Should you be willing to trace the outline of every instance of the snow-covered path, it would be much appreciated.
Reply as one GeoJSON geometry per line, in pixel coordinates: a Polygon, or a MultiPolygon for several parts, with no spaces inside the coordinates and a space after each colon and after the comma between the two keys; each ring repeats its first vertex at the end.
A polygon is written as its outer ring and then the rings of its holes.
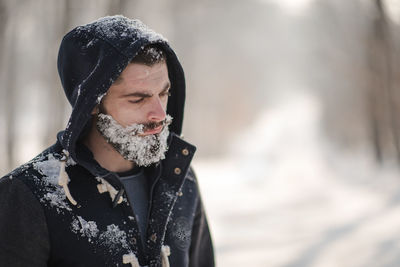
{"type": "Polygon", "coordinates": [[[324,141],[318,129],[319,117],[318,102],[310,96],[301,95],[264,113],[250,130],[238,136],[232,147],[232,154],[224,158],[195,160],[194,165],[198,175],[216,246],[218,266],[255,266],[313,267],[400,266],[400,178],[394,168],[376,166],[366,153],[353,153],[336,150],[324,141]]]}

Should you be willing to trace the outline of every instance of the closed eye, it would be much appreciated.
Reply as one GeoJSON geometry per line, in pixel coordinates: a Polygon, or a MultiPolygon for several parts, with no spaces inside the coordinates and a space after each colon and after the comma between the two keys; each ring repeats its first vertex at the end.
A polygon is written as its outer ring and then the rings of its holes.
{"type": "Polygon", "coordinates": [[[133,103],[134,104],[142,102],[144,99],[145,98],[139,98],[141,99],[133,100],[128,100],[129,103],[133,103]]]}
{"type": "Polygon", "coordinates": [[[165,91],[161,93],[160,92],[160,96],[171,96],[171,93],[169,91],[165,91]]]}

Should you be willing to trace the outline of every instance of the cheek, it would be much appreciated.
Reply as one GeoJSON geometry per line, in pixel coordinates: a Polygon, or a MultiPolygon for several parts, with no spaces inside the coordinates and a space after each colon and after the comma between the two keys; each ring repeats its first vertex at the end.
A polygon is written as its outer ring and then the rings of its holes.
{"type": "Polygon", "coordinates": [[[166,100],[162,100],[162,105],[165,112],[167,110],[168,98],[164,99],[166,100]]]}
{"type": "Polygon", "coordinates": [[[141,123],[144,121],[140,116],[137,111],[133,111],[128,109],[121,109],[118,113],[118,119],[116,119],[121,125],[126,126],[136,123],[141,123]]]}
{"type": "Polygon", "coordinates": [[[140,122],[139,114],[138,114],[137,110],[133,110],[131,106],[124,103],[118,103],[120,104],[111,110],[108,110],[108,114],[112,116],[118,123],[125,127],[134,123],[136,123],[140,122]]]}

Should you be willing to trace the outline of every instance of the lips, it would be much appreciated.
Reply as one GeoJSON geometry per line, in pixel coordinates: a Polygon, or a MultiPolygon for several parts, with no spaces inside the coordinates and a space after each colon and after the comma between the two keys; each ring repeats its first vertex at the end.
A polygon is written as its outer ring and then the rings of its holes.
{"type": "Polygon", "coordinates": [[[142,135],[147,135],[160,133],[162,130],[164,126],[162,125],[161,125],[157,127],[152,129],[147,130],[142,133],[142,135]]]}

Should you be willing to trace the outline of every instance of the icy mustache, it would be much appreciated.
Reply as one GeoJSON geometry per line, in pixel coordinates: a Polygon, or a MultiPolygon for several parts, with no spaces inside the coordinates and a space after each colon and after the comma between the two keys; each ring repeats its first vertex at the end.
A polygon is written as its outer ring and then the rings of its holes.
{"type": "Polygon", "coordinates": [[[166,115],[166,117],[163,121],[157,122],[151,122],[144,124],[140,124],[136,123],[123,127],[116,122],[112,116],[107,114],[99,113],[98,116],[98,121],[99,123],[104,125],[104,122],[110,122],[112,126],[113,125],[118,125],[119,127],[120,125],[119,130],[125,132],[123,133],[131,135],[136,135],[145,133],[145,132],[156,128],[160,126],[164,126],[162,127],[164,128],[172,123],[172,118],[170,115],[166,115]]]}

